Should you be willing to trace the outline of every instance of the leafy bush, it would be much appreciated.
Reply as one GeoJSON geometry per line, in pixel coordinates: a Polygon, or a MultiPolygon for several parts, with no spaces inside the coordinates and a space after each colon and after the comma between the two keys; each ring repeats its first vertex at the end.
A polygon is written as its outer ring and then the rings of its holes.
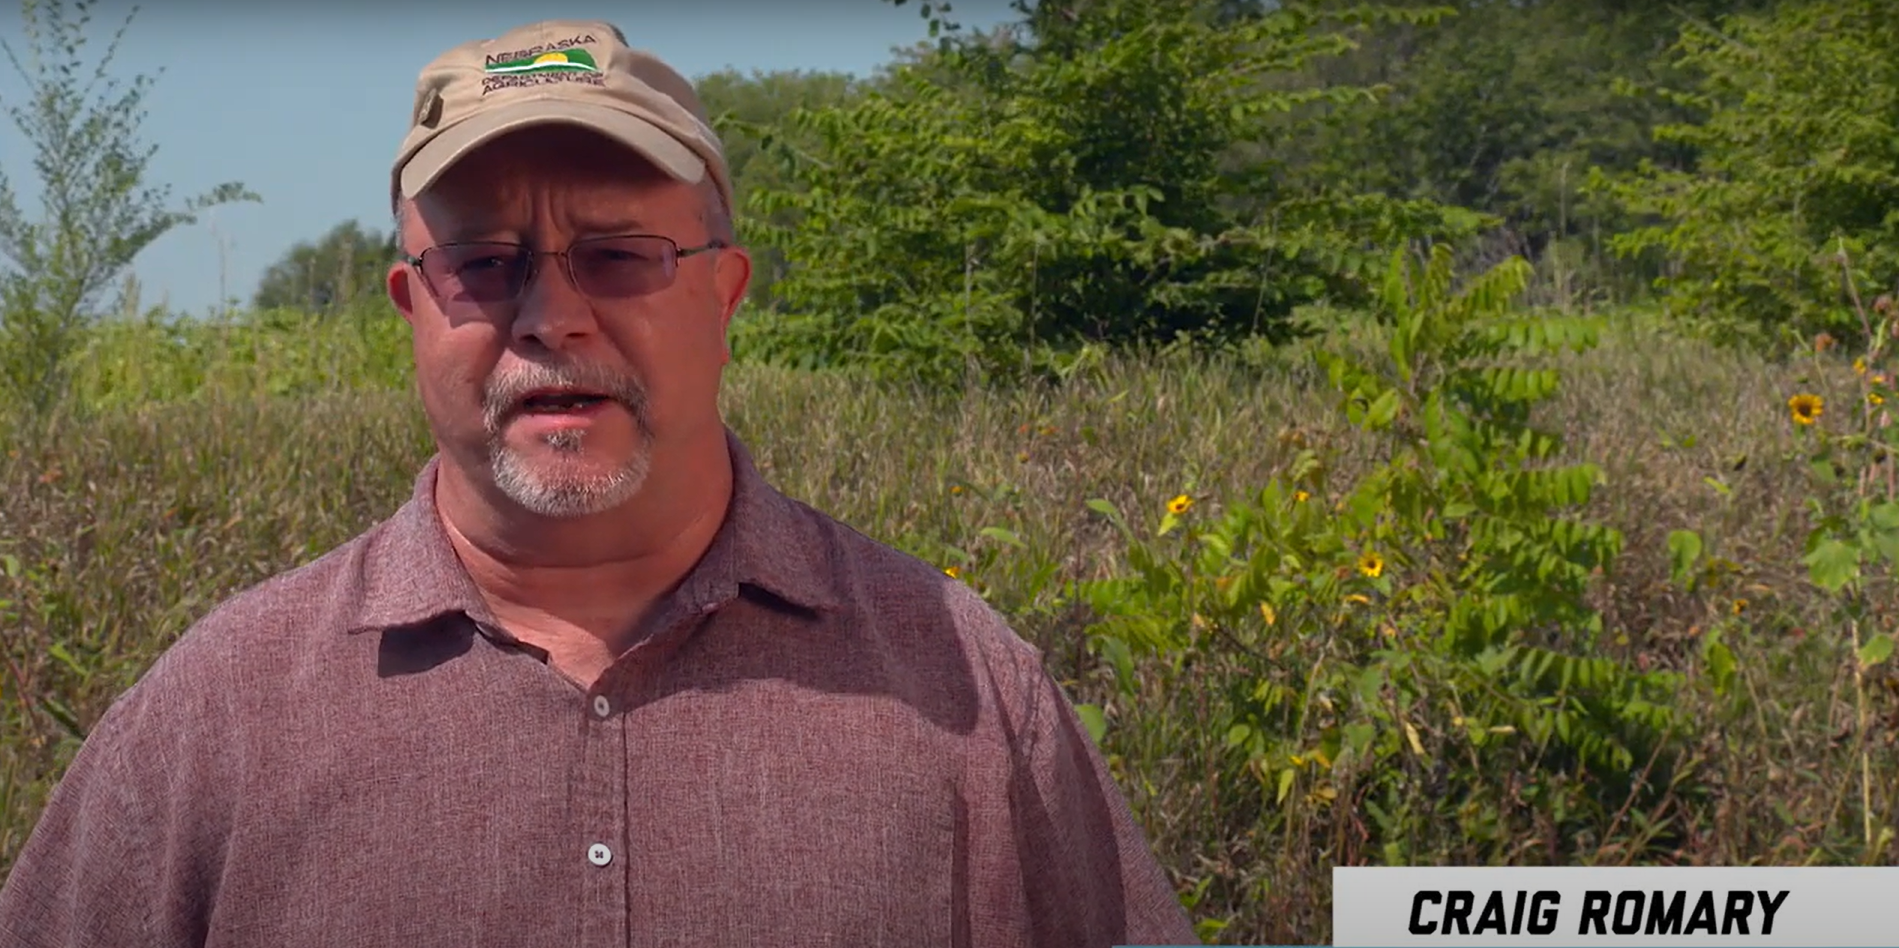
{"type": "Polygon", "coordinates": [[[1631,177],[1597,176],[1597,184],[1652,222],[1612,238],[1611,245],[1624,255],[1659,254],[1670,260],[1672,272],[1657,283],[1672,310],[1726,331],[1767,339],[1782,331],[1852,333],[1860,329],[1844,284],[1867,300],[1899,284],[1899,59],[1899,20],[1882,0],[1822,0],[1782,5],[1773,14],[1730,17],[1718,29],[1702,26],[1685,31],[1676,49],[1680,66],[1699,79],[1693,87],[1655,93],[1698,112],[1702,121],[1658,126],[1655,136],[1693,148],[1700,157],[1691,170],[1667,170],[1648,163],[1631,177]],[[1840,260],[1855,261],[1843,281],[1840,260]]]}
{"type": "Polygon", "coordinates": [[[1335,19],[1291,7],[1225,20],[1204,0],[1108,0],[1074,21],[1042,16],[1031,43],[1005,33],[950,42],[937,58],[895,69],[886,87],[839,107],[793,112],[785,124],[820,145],[811,150],[776,148],[791,186],[754,192],[752,210],[767,217],[793,211],[799,224],[763,235],[786,256],[788,271],[776,287],[782,312],[761,315],[739,329],[735,343],[742,356],[807,365],[865,364],[891,375],[957,379],[971,366],[988,371],[1048,371],[1083,344],[1120,345],[1192,335],[1228,339],[1255,332],[1284,337],[1292,308],[1315,299],[1351,299],[1384,262],[1384,248],[1411,238],[1471,234],[1481,217],[1457,209],[1360,193],[1284,188],[1271,161],[1229,162],[1235,146],[1301,135],[1279,117],[1303,103],[1367,96],[1367,87],[1300,85],[1297,71],[1313,59],[1351,48],[1344,24],[1377,18],[1427,18],[1425,13],[1366,9],[1335,19]]]}
{"type": "Polygon", "coordinates": [[[1577,516],[1601,475],[1593,464],[1558,464],[1559,438],[1530,424],[1528,409],[1555,393],[1559,378],[1538,358],[1594,345],[1596,322],[1513,312],[1509,304],[1527,281],[1528,265],[1514,258],[1452,290],[1452,254],[1440,245],[1422,269],[1394,260],[1378,303],[1389,324],[1389,351],[1375,364],[1324,350],[1316,353],[1350,421],[1379,442],[1379,461],[1349,483],[1333,484],[1329,459],[1308,448],[1255,495],[1203,516],[1187,494],[1174,499],[1153,537],[1135,535],[1110,503],[1094,505],[1124,529],[1131,574],[1078,585],[1076,592],[1101,619],[1090,632],[1093,648],[1114,668],[1126,695],[1141,687],[1136,659],[1157,654],[1172,670],[1218,668],[1227,686],[1217,697],[1233,777],[1257,785],[1255,818],[1270,832],[1281,827],[1291,793],[1336,810],[1338,820],[1369,820],[1367,847],[1392,864],[1428,857],[1448,834],[1460,834],[1499,862],[1521,859],[1524,838],[1562,840],[1544,858],[1594,844],[1627,801],[1651,796],[1674,762],[1667,736],[1680,725],[1674,672],[1637,669],[1610,657],[1602,646],[1603,622],[1586,595],[1621,550],[1620,532],[1577,516]]]}

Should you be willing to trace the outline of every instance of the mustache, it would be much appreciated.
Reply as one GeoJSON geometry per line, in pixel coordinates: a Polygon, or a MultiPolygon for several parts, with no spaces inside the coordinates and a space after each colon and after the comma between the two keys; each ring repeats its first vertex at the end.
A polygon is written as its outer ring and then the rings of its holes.
{"type": "Polygon", "coordinates": [[[646,420],[647,392],[636,376],[593,363],[571,363],[555,364],[536,362],[508,372],[492,375],[483,386],[482,407],[485,425],[489,432],[496,433],[509,418],[519,411],[521,399],[533,390],[551,387],[570,387],[597,393],[621,404],[643,425],[646,420]]]}

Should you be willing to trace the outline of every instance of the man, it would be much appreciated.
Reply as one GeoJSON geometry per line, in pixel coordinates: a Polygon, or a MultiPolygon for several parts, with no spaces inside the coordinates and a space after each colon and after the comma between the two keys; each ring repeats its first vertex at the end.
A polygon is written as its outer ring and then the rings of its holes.
{"type": "Polygon", "coordinates": [[[391,181],[405,258],[388,273],[388,293],[411,327],[420,398],[439,448],[394,516],[320,559],[234,597],[198,623],[100,721],[54,795],[0,894],[0,944],[7,946],[191,946],[1060,945],[1194,943],[1185,914],[1071,708],[1032,650],[964,586],[779,494],[765,483],[716,410],[728,324],[747,288],[751,264],[730,233],[731,189],[719,142],[687,82],[603,22],[543,22],[450,50],[424,70],[391,181]]]}

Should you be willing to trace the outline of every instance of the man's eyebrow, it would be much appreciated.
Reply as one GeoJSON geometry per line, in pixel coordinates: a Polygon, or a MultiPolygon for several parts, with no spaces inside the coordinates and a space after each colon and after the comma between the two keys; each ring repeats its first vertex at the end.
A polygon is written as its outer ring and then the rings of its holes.
{"type": "MultiPolygon", "coordinates": [[[[578,238],[656,233],[645,220],[636,216],[619,215],[611,217],[581,218],[572,221],[574,233],[578,238]]],[[[470,220],[452,229],[445,237],[444,242],[461,242],[502,240],[520,242],[522,235],[519,227],[497,220],[470,220]]]]}
{"type": "Polygon", "coordinates": [[[638,216],[621,216],[579,219],[574,222],[576,231],[584,236],[601,236],[646,233],[653,233],[648,223],[638,216]]]}

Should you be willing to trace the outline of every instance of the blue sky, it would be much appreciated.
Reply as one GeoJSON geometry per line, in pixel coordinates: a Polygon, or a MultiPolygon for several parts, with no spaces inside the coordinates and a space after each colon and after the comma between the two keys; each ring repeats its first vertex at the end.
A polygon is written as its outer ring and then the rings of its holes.
{"type": "MultiPolygon", "coordinates": [[[[163,299],[177,311],[207,313],[223,294],[247,301],[263,271],[298,241],[314,239],[339,222],[356,217],[375,229],[387,229],[385,197],[390,160],[405,129],[417,72],[434,54],[456,43],[497,34],[528,19],[601,18],[619,25],[632,44],[654,51],[690,77],[722,70],[825,69],[864,75],[890,59],[891,50],[926,38],[915,0],[897,8],[885,0],[694,0],[515,4],[491,0],[326,0],[304,4],[165,0],[140,6],[115,62],[114,75],[157,74],[141,136],[158,150],[150,165],[151,181],[170,186],[177,201],[226,181],[240,181],[262,197],[262,203],[230,205],[153,243],[134,263],[147,306],[163,299]]],[[[0,116],[0,170],[31,208],[38,193],[29,144],[10,120],[0,116]]],[[[82,54],[99,55],[132,4],[103,0],[82,54]]],[[[1006,0],[958,0],[953,17],[968,26],[987,26],[1009,18],[1006,0]]],[[[0,36],[25,57],[18,0],[0,0],[0,36]]],[[[24,85],[9,63],[0,58],[0,104],[19,102],[24,85]]]]}

